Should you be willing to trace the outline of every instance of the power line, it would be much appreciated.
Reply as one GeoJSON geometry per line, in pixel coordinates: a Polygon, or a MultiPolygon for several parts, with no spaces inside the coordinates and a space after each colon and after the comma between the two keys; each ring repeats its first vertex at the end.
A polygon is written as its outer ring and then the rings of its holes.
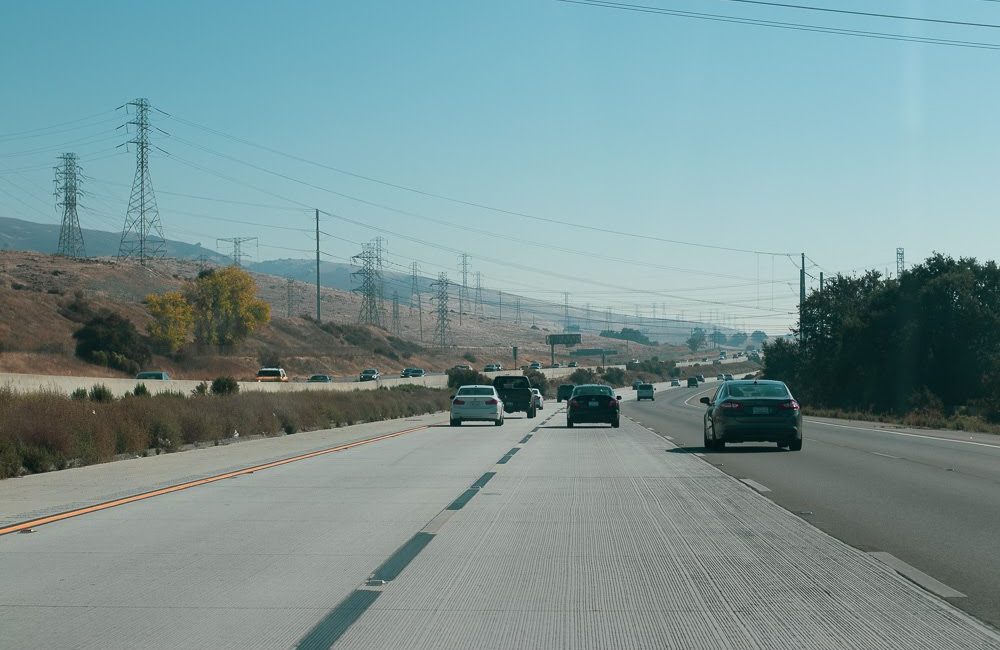
{"type": "Polygon", "coordinates": [[[1000,44],[904,35],[892,33],[839,28],[810,24],[745,18],[729,15],[694,12],[665,9],[653,6],[632,4],[599,0],[555,0],[562,3],[597,7],[634,12],[686,18],[716,22],[721,22],[766,27],[796,31],[813,32],[873,39],[920,43],[979,49],[996,50],[1000,49],[1000,44]]]}
{"type": "Polygon", "coordinates": [[[720,0],[735,3],[776,7],[828,13],[911,21],[940,24],[989,28],[1000,28],[998,24],[981,23],[965,21],[932,18],[851,10],[773,2],[761,0],[720,0]]]}

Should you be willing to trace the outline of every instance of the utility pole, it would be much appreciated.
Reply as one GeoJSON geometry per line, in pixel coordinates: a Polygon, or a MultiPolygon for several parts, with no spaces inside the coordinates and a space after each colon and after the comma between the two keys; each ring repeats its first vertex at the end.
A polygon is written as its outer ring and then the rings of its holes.
{"type": "Polygon", "coordinates": [[[361,253],[350,258],[353,264],[360,261],[361,269],[352,273],[352,277],[360,278],[361,286],[353,291],[362,295],[362,303],[359,315],[359,323],[382,327],[382,314],[379,303],[379,272],[377,264],[377,242],[363,244],[363,249],[361,253]]]}
{"type": "Polygon", "coordinates": [[[316,262],[316,267],[315,271],[316,275],[315,287],[316,291],[316,319],[317,323],[321,323],[321,304],[320,281],[320,214],[319,209],[315,209],[315,216],[316,262]]]}
{"type": "Polygon", "coordinates": [[[401,332],[401,327],[399,309],[399,296],[398,291],[394,290],[392,300],[391,331],[397,336],[399,336],[401,332]]]}
{"type": "Polygon", "coordinates": [[[905,269],[904,248],[900,247],[897,247],[896,252],[896,275],[897,279],[900,277],[905,269]]]}
{"type": "Polygon", "coordinates": [[[824,272],[820,270],[819,281],[819,289],[820,293],[822,293],[824,289],[824,272]]]}
{"type": "Polygon", "coordinates": [[[568,291],[563,293],[564,299],[564,331],[568,329],[569,325],[569,295],[568,291]]]}
{"type": "Polygon", "coordinates": [[[136,169],[123,229],[117,259],[121,261],[137,257],[141,265],[145,265],[149,259],[162,258],[164,239],[148,166],[149,134],[150,126],[148,117],[149,105],[148,99],[138,98],[125,105],[134,108],[136,118],[122,126],[135,128],[134,138],[124,144],[134,144],[136,148],[136,169]]]}
{"type": "Polygon", "coordinates": [[[439,347],[443,348],[447,347],[450,341],[450,317],[448,304],[449,300],[449,289],[450,283],[446,272],[441,272],[435,282],[430,285],[435,292],[435,296],[431,299],[436,303],[436,309],[437,321],[435,331],[435,341],[439,347]]]}
{"type": "Polygon", "coordinates": [[[77,163],[77,157],[75,153],[63,153],[60,157],[61,164],[55,168],[55,195],[59,198],[56,205],[62,209],[62,219],[59,237],[58,250],[58,255],[74,258],[85,257],[84,242],[77,212],[78,199],[80,194],[80,169],[77,163]]]}
{"type": "Polygon", "coordinates": [[[799,340],[800,344],[804,343],[804,325],[803,320],[805,296],[806,296],[805,281],[806,277],[805,256],[803,252],[801,255],[800,282],[800,287],[799,296],[800,300],[799,305],[799,314],[800,318],[799,323],[799,340]]]}
{"type": "Polygon", "coordinates": [[[502,323],[502,317],[503,297],[503,293],[504,292],[500,291],[498,292],[499,298],[499,310],[498,321],[502,323]]]}
{"type": "Polygon", "coordinates": [[[469,256],[465,253],[461,253],[459,256],[459,271],[462,278],[462,283],[459,289],[459,316],[460,326],[462,323],[463,314],[464,308],[464,302],[467,296],[468,278],[468,264],[469,256]]]}
{"type": "Polygon", "coordinates": [[[520,325],[521,321],[521,306],[520,297],[518,296],[515,303],[515,323],[520,325]]]}
{"type": "Polygon", "coordinates": [[[217,248],[220,242],[231,244],[233,252],[231,256],[234,266],[240,267],[241,265],[243,255],[242,252],[242,244],[250,242],[258,242],[258,237],[233,237],[229,238],[217,238],[217,248]]]}

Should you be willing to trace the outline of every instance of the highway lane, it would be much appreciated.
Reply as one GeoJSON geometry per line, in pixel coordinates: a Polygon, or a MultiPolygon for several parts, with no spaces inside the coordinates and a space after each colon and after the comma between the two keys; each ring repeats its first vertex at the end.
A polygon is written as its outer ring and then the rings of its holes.
{"type": "Polygon", "coordinates": [[[715,387],[711,383],[701,389],[686,388],[660,393],[658,401],[626,405],[625,412],[691,452],[704,454],[704,459],[734,477],[749,479],[771,490],[764,495],[825,531],[861,550],[887,552],[967,596],[951,600],[955,605],[993,624],[1000,626],[1000,437],[962,435],[951,432],[876,430],[873,424],[839,422],[827,419],[805,418],[805,440],[802,452],[780,451],[772,444],[749,443],[729,446],[723,453],[704,450],[700,395],[711,395],[715,387]]]}
{"type": "Polygon", "coordinates": [[[763,650],[863,647],[948,650],[1000,648],[1000,635],[904,580],[868,556],[828,536],[705,463],[626,419],[620,427],[564,427],[562,409],[549,407],[537,419],[510,418],[504,426],[438,426],[41,526],[33,533],[1,536],[0,648],[372,648],[753,648],[763,650]]]}

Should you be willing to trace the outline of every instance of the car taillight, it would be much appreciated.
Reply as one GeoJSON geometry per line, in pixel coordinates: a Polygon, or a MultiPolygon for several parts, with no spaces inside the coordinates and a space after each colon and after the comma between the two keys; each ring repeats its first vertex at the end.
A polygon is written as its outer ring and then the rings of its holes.
{"type": "Polygon", "coordinates": [[[619,404],[617,399],[613,397],[609,400],[608,405],[608,406],[612,408],[616,408],[619,404]]]}
{"type": "Polygon", "coordinates": [[[720,408],[727,410],[734,410],[742,408],[742,404],[738,402],[729,401],[725,401],[720,403],[720,408]]]}
{"type": "Polygon", "coordinates": [[[575,399],[571,399],[568,404],[568,406],[574,408],[579,407],[579,402],[575,399]]]}
{"type": "Polygon", "coordinates": [[[464,400],[456,399],[453,401],[453,405],[463,405],[465,404],[464,400]]]}
{"type": "Polygon", "coordinates": [[[495,405],[499,403],[497,399],[491,398],[486,401],[487,406],[488,405],[495,405]]]}
{"type": "Polygon", "coordinates": [[[798,402],[794,399],[782,403],[779,407],[780,410],[789,410],[796,411],[800,410],[800,406],[798,402]]]}

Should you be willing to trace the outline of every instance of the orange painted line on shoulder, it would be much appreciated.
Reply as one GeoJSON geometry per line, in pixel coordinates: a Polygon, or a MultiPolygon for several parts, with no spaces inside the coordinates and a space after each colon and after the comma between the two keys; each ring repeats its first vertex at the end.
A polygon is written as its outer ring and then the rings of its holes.
{"type": "Polygon", "coordinates": [[[428,428],[429,424],[373,437],[329,448],[306,453],[283,459],[182,483],[92,505],[17,523],[0,529],[0,536],[82,515],[100,511],[138,501],[179,491],[291,463],[388,439],[428,428]]]}

